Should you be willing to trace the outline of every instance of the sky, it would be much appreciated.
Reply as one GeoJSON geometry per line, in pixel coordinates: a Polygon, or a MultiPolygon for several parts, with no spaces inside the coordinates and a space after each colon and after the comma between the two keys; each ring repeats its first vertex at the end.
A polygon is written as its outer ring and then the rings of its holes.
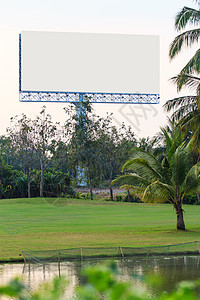
{"type": "MultiPolygon", "coordinates": [[[[162,106],[169,99],[177,97],[176,86],[169,79],[177,74],[194,52],[195,49],[183,51],[179,56],[170,62],[168,54],[170,45],[177,33],[174,28],[174,21],[176,13],[184,6],[195,7],[194,1],[190,0],[170,0],[166,1],[160,0],[144,0],[142,1],[130,0],[32,0],[0,0],[0,102],[1,106],[0,111],[0,134],[5,134],[10,122],[11,117],[24,113],[34,118],[40,111],[43,105],[42,103],[19,103],[19,33],[24,30],[39,31],[83,32],[94,33],[144,34],[156,35],[160,35],[160,104],[148,105],[128,104],[124,105],[116,104],[95,104],[94,109],[97,114],[101,116],[105,116],[106,112],[113,113],[113,124],[119,126],[123,122],[127,125],[131,125],[137,137],[143,137],[152,136],[158,132],[160,127],[166,123],[167,115],[163,110],[162,106]]],[[[51,114],[54,121],[63,123],[66,118],[63,108],[67,107],[68,103],[46,103],[47,112],[51,114]]],[[[192,94],[191,91],[185,90],[182,94],[192,94]]],[[[148,53],[148,44],[146,50],[148,53]]]]}

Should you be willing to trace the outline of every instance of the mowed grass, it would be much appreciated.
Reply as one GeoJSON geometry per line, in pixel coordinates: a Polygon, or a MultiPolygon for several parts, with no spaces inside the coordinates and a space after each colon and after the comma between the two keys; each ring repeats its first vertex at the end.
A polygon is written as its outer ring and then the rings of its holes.
{"type": "Polygon", "coordinates": [[[35,198],[31,199],[12,199],[0,201],[0,260],[7,260],[18,259],[21,251],[38,250],[64,249],[78,247],[111,247],[115,246],[128,247],[163,245],[179,243],[200,240],[200,206],[196,206],[184,205],[184,214],[187,231],[184,232],[176,230],[176,214],[171,204],[156,205],[107,202],[100,200],[88,201],[90,200],[35,198]]]}

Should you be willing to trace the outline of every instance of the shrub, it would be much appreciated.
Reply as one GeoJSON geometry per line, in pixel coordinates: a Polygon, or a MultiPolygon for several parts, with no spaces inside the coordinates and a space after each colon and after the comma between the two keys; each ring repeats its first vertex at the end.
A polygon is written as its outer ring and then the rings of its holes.
{"type": "Polygon", "coordinates": [[[122,201],[127,202],[141,203],[141,202],[140,198],[137,197],[130,194],[129,195],[128,197],[128,193],[124,198],[124,200],[122,201]]]}
{"type": "Polygon", "coordinates": [[[80,195],[82,199],[90,199],[90,193],[83,193],[80,195]]]}
{"type": "Polygon", "coordinates": [[[119,202],[123,201],[123,196],[121,195],[116,195],[115,198],[116,201],[119,202]]]}
{"type": "Polygon", "coordinates": [[[194,196],[190,196],[184,197],[183,202],[183,204],[198,205],[200,205],[200,202],[198,200],[196,195],[192,195],[194,196]]]}
{"type": "MultiPolygon", "coordinates": [[[[44,171],[44,196],[47,197],[62,197],[65,195],[71,195],[72,198],[74,194],[73,190],[70,186],[70,179],[69,175],[60,171],[58,171],[51,169],[49,169],[44,171]]],[[[32,171],[31,184],[31,193],[32,197],[39,197],[40,193],[40,179],[41,171],[37,170],[32,171]]]]}
{"type": "Polygon", "coordinates": [[[137,197],[136,197],[130,194],[129,193],[129,197],[127,193],[127,195],[117,195],[115,196],[115,200],[118,202],[128,202],[141,203],[141,200],[137,197]]]}

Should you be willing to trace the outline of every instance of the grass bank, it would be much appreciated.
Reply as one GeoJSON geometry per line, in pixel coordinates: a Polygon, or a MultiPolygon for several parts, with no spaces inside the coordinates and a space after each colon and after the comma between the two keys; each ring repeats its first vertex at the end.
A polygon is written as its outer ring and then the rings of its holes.
{"type": "Polygon", "coordinates": [[[12,199],[0,201],[0,260],[8,260],[19,259],[19,255],[20,251],[62,249],[78,247],[126,247],[149,246],[173,244],[200,240],[200,206],[184,205],[185,214],[184,214],[187,231],[183,232],[176,230],[176,215],[172,206],[167,204],[161,205],[155,205],[107,202],[100,200],[88,201],[90,200],[35,198],[30,199],[12,199]]]}

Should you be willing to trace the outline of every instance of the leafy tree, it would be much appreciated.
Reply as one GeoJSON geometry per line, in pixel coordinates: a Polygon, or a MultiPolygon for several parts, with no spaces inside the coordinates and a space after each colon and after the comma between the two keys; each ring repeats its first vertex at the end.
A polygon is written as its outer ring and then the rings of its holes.
{"type": "MultiPolygon", "coordinates": [[[[93,186],[100,186],[100,184],[105,184],[108,186],[111,181],[116,175],[123,164],[129,156],[131,148],[136,145],[134,134],[131,129],[124,126],[118,130],[115,126],[112,126],[112,121],[110,116],[103,118],[98,117],[93,113],[91,104],[89,103],[89,99],[85,99],[83,103],[79,104],[78,111],[76,111],[74,106],[73,106],[65,110],[68,116],[65,126],[67,143],[66,144],[66,149],[68,149],[68,154],[70,158],[72,173],[76,178],[81,169],[83,170],[90,189],[91,200],[93,198],[93,194],[92,190],[93,186]]],[[[111,199],[113,198],[113,192],[111,187],[110,189],[111,199]]]]}
{"type": "Polygon", "coordinates": [[[99,124],[92,114],[92,108],[90,104],[88,99],[81,102],[76,104],[76,107],[72,106],[65,110],[68,116],[68,119],[65,124],[66,134],[69,141],[68,146],[69,146],[71,158],[73,159],[73,165],[75,169],[75,174],[77,179],[79,177],[80,173],[84,173],[88,181],[90,190],[91,199],[93,199],[93,182],[94,178],[93,174],[94,166],[97,166],[98,161],[98,157],[97,152],[95,149],[97,145],[96,132],[99,124]]]}
{"type": "Polygon", "coordinates": [[[27,195],[27,178],[23,172],[19,170],[13,169],[13,167],[9,165],[6,164],[1,156],[0,157],[0,199],[3,198],[9,198],[26,197],[27,195]]]}
{"type": "Polygon", "coordinates": [[[3,198],[4,189],[5,187],[5,182],[4,184],[5,180],[6,176],[5,176],[10,168],[7,164],[6,166],[5,160],[4,162],[2,155],[0,155],[0,199],[3,198]]]}
{"type": "Polygon", "coordinates": [[[67,144],[62,140],[60,140],[57,144],[57,148],[56,146],[55,151],[52,152],[52,157],[50,158],[50,162],[49,167],[51,167],[56,170],[59,170],[65,173],[67,173],[71,172],[71,175],[73,175],[70,168],[71,164],[71,160],[73,160],[73,159],[69,154],[69,149],[67,144]]]}
{"type": "Polygon", "coordinates": [[[9,136],[2,135],[1,137],[0,135],[0,153],[2,156],[2,157],[6,164],[11,165],[15,168],[17,169],[21,169],[21,162],[19,158],[16,153],[16,149],[13,147],[12,142],[9,136]]]}
{"type": "Polygon", "coordinates": [[[119,174],[121,167],[130,156],[131,150],[135,147],[137,143],[135,137],[135,136],[130,127],[126,128],[125,125],[118,129],[114,126],[109,126],[105,127],[102,142],[102,150],[103,148],[102,155],[104,156],[103,163],[102,167],[106,168],[106,172],[108,180],[107,183],[110,188],[110,199],[113,200],[113,195],[112,186],[110,185],[111,181],[115,178],[117,174],[119,174]]]}
{"type": "Polygon", "coordinates": [[[11,143],[11,147],[16,150],[15,151],[18,157],[22,163],[22,168],[24,172],[27,176],[28,182],[27,181],[28,187],[28,198],[32,197],[31,196],[31,174],[32,172],[35,155],[35,151],[33,142],[34,138],[34,132],[32,126],[32,120],[29,118],[24,114],[23,113],[21,117],[17,116],[15,118],[11,118],[11,125],[7,130],[11,143]]]}
{"type": "MultiPolygon", "coordinates": [[[[70,187],[70,179],[69,174],[63,173],[62,171],[58,171],[51,168],[44,170],[44,175],[43,173],[44,179],[44,188],[43,193],[45,197],[56,197],[65,196],[68,194],[72,194],[73,192],[71,188],[70,187]]],[[[31,183],[32,189],[32,193],[33,197],[37,197],[40,196],[40,187],[41,171],[37,170],[33,170],[31,183]]]]}
{"type": "Polygon", "coordinates": [[[49,158],[54,151],[58,140],[58,134],[57,127],[58,123],[54,124],[52,121],[52,117],[48,114],[46,114],[46,107],[44,106],[40,113],[32,123],[33,140],[32,141],[34,149],[39,159],[40,165],[41,174],[40,187],[40,197],[43,197],[44,179],[44,172],[45,168],[47,168],[49,162],[49,158]]]}
{"type": "Polygon", "coordinates": [[[125,174],[120,176],[111,183],[121,185],[131,191],[136,196],[140,197],[143,202],[158,202],[162,203],[169,202],[174,206],[177,216],[177,229],[185,230],[185,226],[183,216],[183,210],[182,205],[184,197],[188,195],[194,195],[200,187],[200,167],[199,162],[191,167],[190,159],[191,155],[191,142],[186,145],[185,141],[180,144],[180,138],[179,134],[171,138],[165,129],[163,132],[165,137],[166,153],[161,160],[154,155],[146,151],[139,149],[135,149],[133,152],[132,158],[125,163],[121,171],[126,171],[125,174]]]}
{"type": "Polygon", "coordinates": [[[40,188],[40,197],[43,197],[44,175],[44,171],[47,167],[49,163],[50,158],[55,151],[57,145],[58,139],[58,132],[57,127],[58,123],[54,124],[50,115],[46,113],[45,107],[44,106],[39,115],[33,120],[29,118],[23,113],[21,117],[17,116],[11,119],[11,127],[7,128],[11,142],[13,148],[22,162],[22,168],[28,179],[28,197],[32,196],[31,195],[31,177],[33,166],[37,168],[39,167],[41,171],[40,188]],[[39,162],[37,165],[36,161],[36,157],[39,162]]]}

